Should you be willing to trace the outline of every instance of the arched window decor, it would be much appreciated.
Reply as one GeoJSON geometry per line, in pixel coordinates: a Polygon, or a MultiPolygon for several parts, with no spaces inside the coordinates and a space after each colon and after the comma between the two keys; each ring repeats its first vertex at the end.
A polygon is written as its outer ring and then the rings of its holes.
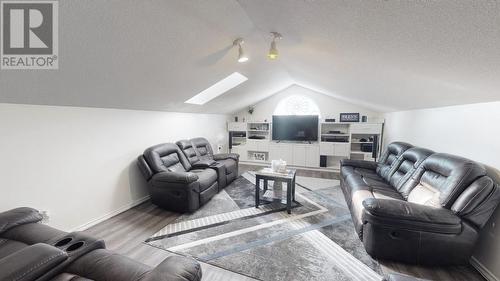
{"type": "Polygon", "coordinates": [[[275,107],[274,115],[316,115],[320,116],[320,112],[319,108],[315,102],[311,99],[307,97],[297,95],[293,95],[286,98],[280,101],[276,108],[275,107]]]}

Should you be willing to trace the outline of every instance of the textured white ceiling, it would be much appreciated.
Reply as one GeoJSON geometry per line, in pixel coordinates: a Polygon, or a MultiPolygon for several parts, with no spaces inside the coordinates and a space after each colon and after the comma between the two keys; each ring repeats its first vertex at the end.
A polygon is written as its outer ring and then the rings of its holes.
{"type": "Polygon", "coordinates": [[[0,102],[103,107],[192,112],[229,113],[253,104],[294,83],[346,100],[386,111],[500,100],[500,4],[496,1],[403,1],[255,0],[167,1],[101,0],[90,1],[60,0],[60,65],[58,71],[0,71],[0,102]],[[235,71],[249,77],[248,81],[203,106],[189,105],[182,102],[235,71]],[[285,37],[277,43],[282,57],[277,61],[268,61],[265,56],[271,39],[267,32],[274,30],[281,32],[285,37]],[[244,47],[252,59],[243,65],[236,62],[237,51],[231,47],[232,40],[240,36],[245,38],[244,47]]]}

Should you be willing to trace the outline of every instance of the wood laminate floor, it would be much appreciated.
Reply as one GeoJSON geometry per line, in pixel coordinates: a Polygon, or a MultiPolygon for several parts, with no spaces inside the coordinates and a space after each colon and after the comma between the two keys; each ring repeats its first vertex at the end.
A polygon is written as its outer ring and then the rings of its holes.
{"type": "MultiPolygon", "coordinates": [[[[160,209],[148,201],[94,226],[85,231],[89,233],[105,240],[107,248],[151,266],[156,266],[166,258],[174,254],[161,249],[156,248],[143,242],[163,227],[176,219],[179,214],[160,209]]],[[[476,271],[470,266],[448,267],[426,267],[402,264],[391,262],[380,261],[380,262],[385,273],[394,272],[399,272],[417,277],[435,280],[443,280],[484,281],[485,279],[476,271]]],[[[203,280],[218,281],[249,281],[254,279],[205,263],[201,263],[203,272],[203,280]]],[[[325,171],[311,170],[298,170],[297,175],[302,176],[328,178],[338,179],[338,173],[325,171]]],[[[245,165],[240,165],[240,174],[246,171],[256,170],[262,168],[262,166],[245,165]]]]}

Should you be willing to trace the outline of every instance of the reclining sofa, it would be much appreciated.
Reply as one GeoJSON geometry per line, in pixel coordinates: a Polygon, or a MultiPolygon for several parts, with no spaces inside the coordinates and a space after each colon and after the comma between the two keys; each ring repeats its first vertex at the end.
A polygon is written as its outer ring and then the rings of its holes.
{"type": "Polygon", "coordinates": [[[500,191],[496,183],[488,176],[484,167],[476,162],[461,157],[443,153],[435,153],[430,150],[413,146],[407,143],[395,142],[390,144],[378,162],[372,162],[346,159],[341,161],[341,187],[350,210],[356,231],[363,243],[367,252],[375,258],[399,261],[416,264],[450,265],[467,263],[472,253],[480,231],[490,218],[500,201],[500,191]]]}
{"type": "Polygon", "coordinates": [[[169,257],[155,268],[150,267],[121,255],[106,250],[104,241],[95,238],[83,232],[67,233],[40,223],[42,217],[37,210],[29,208],[17,208],[0,214],[0,280],[33,281],[51,280],[58,281],[164,281],[199,281],[202,275],[199,263],[190,258],[175,256],[169,257]]]}
{"type": "Polygon", "coordinates": [[[144,177],[148,182],[148,187],[152,202],[162,208],[178,212],[192,212],[198,209],[238,176],[238,170],[239,154],[214,154],[209,142],[204,138],[195,138],[190,140],[182,140],[175,143],[165,143],[156,145],[145,150],[143,154],[138,157],[138,165],[144,177]]]}

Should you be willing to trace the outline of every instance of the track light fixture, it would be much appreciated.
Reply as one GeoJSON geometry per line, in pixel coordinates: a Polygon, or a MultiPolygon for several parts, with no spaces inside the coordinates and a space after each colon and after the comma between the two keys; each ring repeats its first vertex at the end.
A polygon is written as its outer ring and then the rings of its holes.
{"type": "Polygon", "coordinates": [[[243,50],[242,45],[244,43],[243,38],[237,38],[237,39],[233,41],[233,46],[237,46],[238,48],[238,62],[243,63],[249,60],[248,56],[247,56],[243,50]]]}
{"type": "Polygon", "coordinates": [[[268,58],[272,60],[274,60],[278,58],[279,53],[276,47],[276,40],[282,39],[282,35],[280,33],[276,32],[271,32],[272,38],[273,38],[271,44],[270,49],[268,54],[268,58]]]}

